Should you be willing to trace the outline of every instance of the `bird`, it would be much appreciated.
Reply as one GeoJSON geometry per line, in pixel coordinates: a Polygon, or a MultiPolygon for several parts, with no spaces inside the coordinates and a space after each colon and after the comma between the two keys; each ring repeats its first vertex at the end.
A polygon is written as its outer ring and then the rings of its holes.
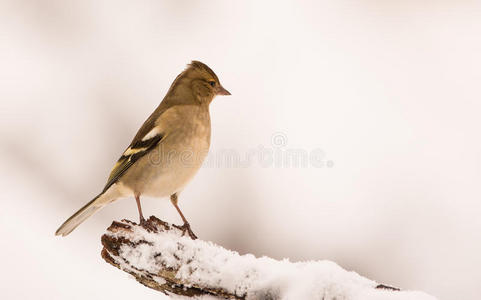
{"type": "Polygon", "coordinates": [[[69,234],[89,217],[107,205],[119,199],[134,196],[139,214],[139,224],[147,228],[148,224],[143,215],[141,206],[140,197],[145,196],[156,198],[164,198],[168,197],[183,221],[183,225],[177,227],[182,230],[183,236],[187,232],[192,239],[197,239],[184,215],[178,205],[179,194],[199,170],[209,150],[211,135],[211,125],[209,107],[214,98],[219,95],[232,95],[221,84],[216,74],[205,64],[199,61],[193,60],[174,80],[162,101],[140,128],[130,144],[120,157],[111,171],[106,184],[101,193],[96,196],[65,221],[58,229],[55,234],[59,236],[65,236],[69,234]]]}

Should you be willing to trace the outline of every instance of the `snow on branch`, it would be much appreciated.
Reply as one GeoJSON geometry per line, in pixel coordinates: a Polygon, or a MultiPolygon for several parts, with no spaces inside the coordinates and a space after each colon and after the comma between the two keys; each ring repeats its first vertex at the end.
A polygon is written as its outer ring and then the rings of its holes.
{"type": "Polygon", "coordinates": [[[150,288],[166,293],[193,297],[201,295],[217,296],[221,299],[270,300],[292,299],[315,300],[346,300],[350,299],[363,300],[373,299],[380,300],[432,300],[436,298],[421,292],[404,291],[377,283],[361,276],[354,272],[345,270],[333,262],[324,260],[292,263],[287,259],[280,261],[265,257],[257,258],[250,254],[242,255],[209,242],[200,240],[194,240],[182,235],[182,231],[171,225],[152,216],[148,221],[150,231],[128,220],[114,221],[102,238],[102,256],[105,261],[134,276],[137,281],[150,288]]]}

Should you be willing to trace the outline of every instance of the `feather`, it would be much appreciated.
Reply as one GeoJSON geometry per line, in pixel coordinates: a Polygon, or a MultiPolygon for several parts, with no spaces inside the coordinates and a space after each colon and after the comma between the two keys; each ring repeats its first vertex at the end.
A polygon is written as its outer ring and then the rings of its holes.
{"type": "Polygon", "coordinates": [[[112,186],[116,182],[117,182],[122,175],[139,159],[145,155],[151,150],[159,143],[163,136],[158,134],[146,140],[140,140],[134,143],[128,148],[124,152],[122,156],[121,156],[112,170],[108,179],[107,183],[104,188],[104,192],[112,186]]]}
{"type": "Polygon", "coordinates": [[[55,234],[56,235],[66,236],[70,233],[79,225],[89,217],[102,208],[109,202],[105,201],[103,196],[106,194],[102,193],[96,197],[80,209],[73,215],[62,224],[57,230],[55,234]]]}

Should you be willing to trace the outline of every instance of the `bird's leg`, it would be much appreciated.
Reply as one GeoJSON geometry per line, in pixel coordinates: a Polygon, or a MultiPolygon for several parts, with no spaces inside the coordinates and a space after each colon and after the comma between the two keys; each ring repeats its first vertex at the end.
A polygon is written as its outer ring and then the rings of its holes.
{"type": "Polygon", "coordinates": [[[145,220],[143,216],[142,209],[141,210],[140,196],[139,194],[135,194],[135,197],[138,210],[139,214],[139,222],[141,225],[145,224],[145,220]]]}
{"type": "Polygon", "coordinates": [[[143,214],[142,213],[142,208],[140,205],[140,194],[135,194],[135,202],[137,202],[137,209],[139,210],[139,214],[140,226],[144,227],[147,231],[150,231],[157,232],[157,227],[145,219],[143,214]]]}
{"type": "Polygon", "coordinates": [[[153,231],[155,232],[157,231],[156,227],[147,221],[143,216],[142,209],[141,210],[140,196],[139,194],[135,194],[135,197],[139,214],[139,221],[141,226],[149,231],[153,231]]]}
{"type": "Polygon", "coordinates": [[[197,239],[197,237],[193,232],[191,229],[189,222],[186,219],[178,206],[178,197],[176,193],[175,193],[171,195],[170,199],[172,203],[181,217],[184,223],[182,226],[172,225],[181,230],[182,230],[182,235],[184,235],[186,231],[193,240],[197,239]]]}

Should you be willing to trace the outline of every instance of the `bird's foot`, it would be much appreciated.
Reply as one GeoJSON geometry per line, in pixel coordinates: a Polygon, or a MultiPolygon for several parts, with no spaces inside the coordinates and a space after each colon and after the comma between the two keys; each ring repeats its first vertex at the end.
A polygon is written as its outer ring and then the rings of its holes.
{"type": "Polygon", "coordinates": [[[186,232],[187,232],[191,239],[195,240],[197,237],[193,232],[191,229],[190,224],[187,222],[182,225],[183,226],[173,225],[173,226],[178,229],[182,231],[182,236],[184,236],[186,232]]]}
{"type": "Polygon", "coordinates": [[[157,230],[156,226],[147,220],[145,220],[142,216],[140,219],[140,225],[145,229],[148,231],[155,232],[157,232],[157,230]]]}

